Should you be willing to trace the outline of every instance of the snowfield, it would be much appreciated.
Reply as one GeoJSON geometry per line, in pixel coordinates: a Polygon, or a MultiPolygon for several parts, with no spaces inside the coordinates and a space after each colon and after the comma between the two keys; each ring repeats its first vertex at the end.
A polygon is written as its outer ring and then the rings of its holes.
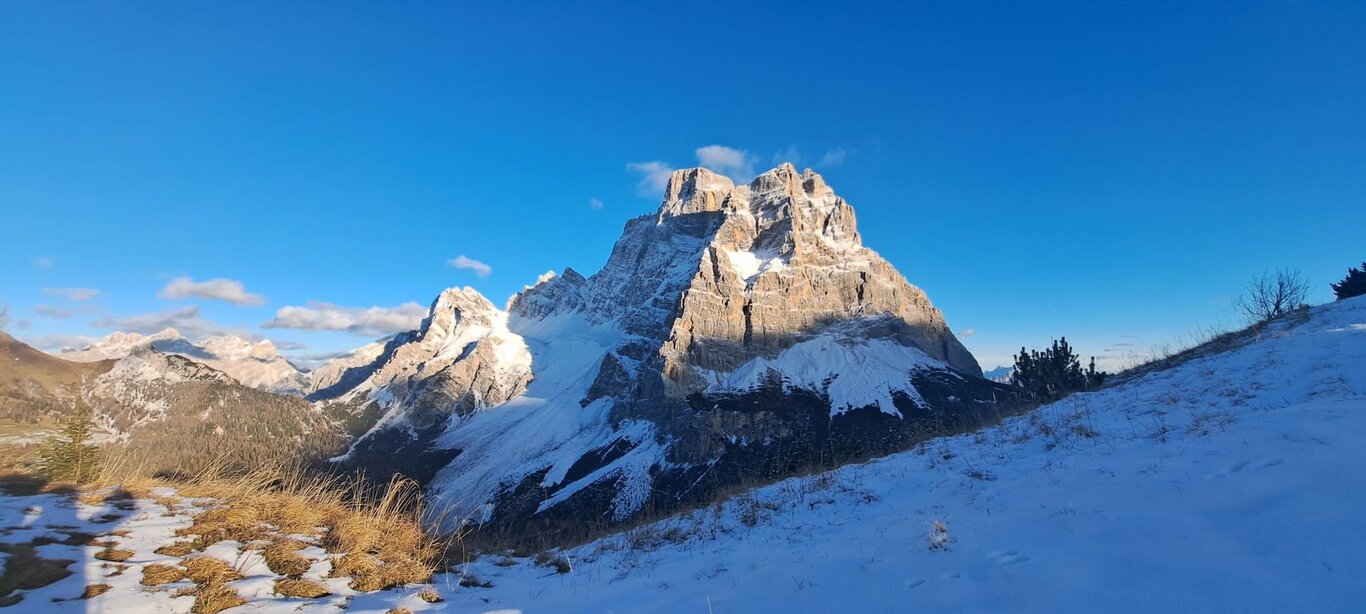
{"type": "Polygon", "coordinates": [[[568,574],[525,560],[485,556],[465,571],[493,588],[460,590],[451,597],[453,611],[515,609],[527,612],[968,611],[1302,611],[1358,611],[1366,594],[1366,480],[1361,480],[1366,438],[1366,297],[1314,308],[1307,322],[1274,325],[1258,342],[1094,393],[1079,394],[978,433],[935,440],[911,452],[763,488],[717,507],[694,512],[563,552],[568,574]],[[947,526],[947,544],[933,549],[930,534],[935,520],[947,526]]]}
{"type": "MultiPolygon", "coordinates": [[[[909,452],[753,490],[729,501],[536,559],[486,555],[452,573],[438,575],[433,584],[446,600],[432,604],[414,597],[419,587],[358,595],[341,579],[325,580],[335,595],[313,600],[274,596],[271,577],[238,551],[215,545],[213,554],[247,570],[237,587],[249,603],[227,612],[382,612],[398,606],[416,611],[628,612],[871,611],[1170,611],[1309,612],[1358,611],[1366,596],[1366,417],[1366,301],[1364,297],[1313,308],[1308,314],[1273,326],[1249,345],[1091,393],[1078,394],[980,432],[930,441],[909,452]]],[[[141,565],[167,558],[152,552],[188,521],[192,506],[168,511],[145,500],[101,523],[105,512],[56,495],[0,498],[0,543],[24,543],[43,533],[128,531],[114,540],[136,553],[119,575],[93,556],[99,548],[50,544],[37,547],[42,557],[73,559],[72,576],[24,595],[20,607],[97,612],[188,612],[192,600],[140,586],[141,565]],[[108,592],[88,600],[64,601],[94,583],[110,584],[108,592]]]]}

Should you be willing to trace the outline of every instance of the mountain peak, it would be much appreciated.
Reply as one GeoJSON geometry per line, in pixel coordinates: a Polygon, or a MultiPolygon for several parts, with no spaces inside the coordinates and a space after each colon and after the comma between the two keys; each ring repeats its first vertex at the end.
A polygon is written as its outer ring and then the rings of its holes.
{"type": "Polygon", "coordinates": [[[667,217],[681,216],[691,214],[719,211],[727,195],[734,190],[735,186],[731,179],[705,168],[694,168],[677,170],[672,173],[666,187],[664,199],[659,212],[661,220],[667,217]]]}

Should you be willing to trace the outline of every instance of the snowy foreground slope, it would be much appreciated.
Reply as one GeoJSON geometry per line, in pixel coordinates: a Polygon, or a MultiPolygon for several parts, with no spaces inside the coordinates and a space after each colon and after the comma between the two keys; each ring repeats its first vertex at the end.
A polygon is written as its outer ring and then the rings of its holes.
{"type": "MultiPolygon", "coordinates": [[[[1366,450],[1366,297],[1315,308],[1301,321],[1275,325],[1252,344],[1094,393],[1079,394],[981,432],[931,441],[912,451],[751,491],[727,502],[534,560],[484,555],[457,573],[440,574],[432,584],[446,600],[431,604],[415,597],[418,587],[356,595],[343,579],[326,579],[329,564],[321,554],[310,574],[336,592],[320,599],[284,598],[272,594],[274,575],[227,541],[205,552],[238,566],[246,578],[230,583],[250,603],[227,612],[384,612],[397,606],[415,611],[632,612],[866,611],[1359,611],[1366,589],[1366,481],[1361,480],[1366,450]],[[938,520],[948,532],[934,540],[931,526],[938,520]]],[[[157,502],[137,501],[110,513],[45,494],[38,497],[0,497],[0,543],[21,543],[42,534],[80,531],[99,534],[137,553],[117,567],[93,558],[99,548],[55,543],[37,547],[40,556],[73,560],[73,576],[25,594],[21,605],[54,611],[185,612],[193,601],[139,585],[142,564],[174,562],[152,552],[188,522],[189,505],[167,512],[157,502]],[[90,600],[61,601],[98,582],[111,590],[90,600]]]]}
{"type": "Polygon", "coordinates": [[[479,560],[468,571],[494,588],[461,591],[452,598],[454,611],[513,608],[529,612],[580,611],[614,612],[863,611],[1357,611],[1366,595],[1366,445],[1366,298],[1317,307],[1306,324],[1276,326],[1257,343],[1099,392],[1074,396],[983,432],[932,441],[918,450],[757,490],[718,509],[703,510],[564,552],[573,570],[563,575],[525,561],[479,560]],[[949,528],[947,549],[931,549],[931,524],[938,519],[949,528]]]}

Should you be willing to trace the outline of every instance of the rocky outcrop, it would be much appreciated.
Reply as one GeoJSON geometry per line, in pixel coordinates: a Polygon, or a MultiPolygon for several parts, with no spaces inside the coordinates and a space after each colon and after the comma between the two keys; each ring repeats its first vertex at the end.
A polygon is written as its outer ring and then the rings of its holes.
{"type": "Polygon", "coordinates": [[[418,331],[398,335],[382,345],[360,349],[340,365],[324,367],[317,383],[326,385],[309,397],[315,400],[332,400],[358,407],[374,405],[380,418],[367,437],[382,436],[382,431],[398,429],[415,438],[453,417],[465,416],[481,408],[500,404],[523,392],[532,378],[530,353],[521,337],[507,331],[507,315],[471,288],[453,288],[440,293],[418,331]],[[355,381],[348,389],[342,386],[355,381]]]}

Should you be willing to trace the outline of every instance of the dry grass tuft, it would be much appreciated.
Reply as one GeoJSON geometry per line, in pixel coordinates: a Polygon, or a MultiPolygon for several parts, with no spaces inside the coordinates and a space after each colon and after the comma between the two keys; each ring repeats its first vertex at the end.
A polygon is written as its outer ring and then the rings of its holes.
{"type": "Polygon", "coordinates": [[[234,505],[208,510],[195,516],[193,525],[177,530],[176,536],[196,536],[190,546],[194,549],[201,550],[220,541],[233,540],[245,543],[258,539],[264,538],[267,534],[256,508],[249,505],[234,505]]]}
{"type": "Polygon", "coordinates": [[[129,550],[115,549],[111,543],[94,555],[94,558],[114,562],[122,562],[132,557],[136,552],[129,550]]]}
{"type": "Polygon", "coordinates": [[[546,567],[552,567],[560,574],[565,574],[572,571],[572,565],[567,557],[561,553],[547,551],[536,554],[533,559],[533,563],[539,566],[546,567]]]}
{"type": "Polygon", "coordinates": [[[160,555],[181,558],[189,555],[193,550],[193,542],[189,541],[179,541],[168,545],[157,548],[154,552],[160,555]]]}
{"type": "Polygon", "coordinates": [[[195,598],[194,603],[190,611],[195,614],[215,614],[223,610],[245,604],[245,600],[232,589],[218,583],[211,583],[181,590],[176,593],[177,596],[191,596],[195,598]]]}
{"type": "Polygon", "coordinates": [[[381,493],[358,489],[351,497],[352,503],[332,509],[323,521],[327,529],[322,545],[330,551],[343,554],[334,562],[333,577],[351,576],[351,588],[364,592],[429,581],[446,546],[425,532],[421,523],[423,508],[420,490],[415,482],[396,479],[381,493]]]}
{"type": "Polygon", "coordinates": [[[425,588],[418,592],[417,597],[428,603],[435,603],[443,601],[443,599],[437,591],[429,587],[430,588],[425,588]]]}
{"type": "Polygon", "coordinates": [[[197,584],[203,585],[208,584],[219,584],[239,579],[243,577],[231,565],[219,559],[205,556],[200,556],[184,560],[182,564],[186,571],[186,575],[197,584]]]}
{"type": "Polygon", "coordinates": [[[412,610],[405,608],[399,607],[388,610],[385,614],[414,614],[412,610]]]}
{"type": "Polygon", "coordinates": [[[941,520],[936,519],[930,523],[928,536],[929,542],[929,546],[931,550],[948,550],[949,545],[954,539],[950,536],[947,524],[941,520]]]}
{"type": "Polygon", "coordinates": [[[272,572],[285,576],[298,576],[306,573],[313,563],[308,558],[301,555],[296,552],[305,547],[305,543],[294,540],[284,540],[272,543],[264,549],[263,555],[268,566],[272,572]]]}
{"type": "Polygon", "coordinates": [[[148,564],[143,566],[141,584],[148,586],[157,586],[178,581],[186,577],[186,573],[183,569],[172,566],[160,564],[148,564]]]}
{"type": "Polygon", "coordinates": [[[86,586],[79,598],[82,599],[90,599],[108,592],[112,587],[107,584],[92,584],[86,586]]]}
{"type": "Polygon", "coordinates": [[[331,594],[324,586],[318,583],[301,579],[282,579],[275,582],[275,592],[280,595],[287,597],[317,598],[327,596],[331,594]]]}
{"type": "MultiPolygon", "coordinates": [[[[116,507],[129,507],[134,498],[152,498],[152,488],[171,485],[177,491],[174,497],[156,496],[154,501],[172,514],[186,502],[210,502],[218,506],[195,515],[191,526],[175,531],[183,539],[158,547],[156,553],[183,559],[184,570],[168,565],[145,565],[143,583],[153,586],[189,578],[199,586],[183,593],[196,596],[195,612],[213,612],[240,603],[240,596],[222,585],[241,576],[225,561],[193,554],[223,540],[233,540],[261,550],[272,571],[293,580],[307,572],[314,562],[298,552],[307,545],[307,538],[289,539],[293,535],[317,536],[319,544],[333,556],[333,577],[348,577],[355,590],[370,591],[430,582],[456,536],[442,537],[427,532],[424,525],[424,503],[418,484],[398,477],[386,485],[377,485],[356,476],[331,476],[311,473],[300,464],[287,461],[257,464],[254,470],[241,470],[242,464],[225,459],[196,474],[153,479],[140,478],[140,469],[120,462],[93,484],[86,498],[116,507]]],[[[111,542],[95,556],[108,561],[124,561],[134,553],[116,548],[111,542]]],[[[17,565],[5,570],[17,574],[17,565]]]]}

